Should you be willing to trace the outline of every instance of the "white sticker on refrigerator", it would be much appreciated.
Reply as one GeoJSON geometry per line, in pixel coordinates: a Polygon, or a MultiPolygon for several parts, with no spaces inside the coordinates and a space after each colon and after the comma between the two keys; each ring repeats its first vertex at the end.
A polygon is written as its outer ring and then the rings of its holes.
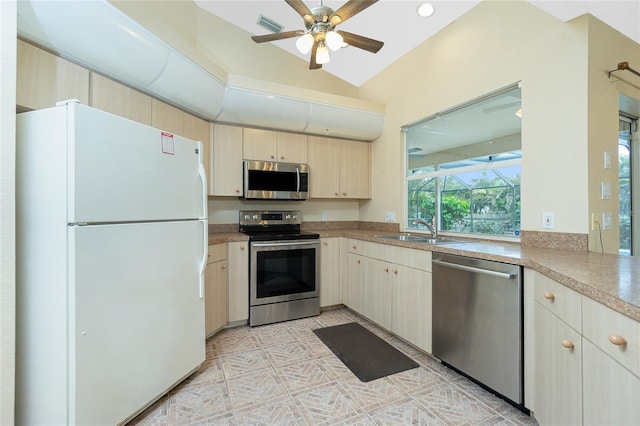
{"type": "Polygon", "coordinates": [[[174,135],[166,132],[162,132],[161,136],[162,142],[162,151],[165,155],[166,154],[174,155],[174,135]]]}

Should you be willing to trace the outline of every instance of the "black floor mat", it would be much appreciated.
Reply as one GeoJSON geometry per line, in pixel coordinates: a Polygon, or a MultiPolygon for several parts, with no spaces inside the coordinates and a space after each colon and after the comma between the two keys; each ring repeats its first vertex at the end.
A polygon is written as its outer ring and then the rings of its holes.
{"type": "Polygon", "coordinates": [[[418,367],[418,364],[401,352],[359,324],[354,322],[312,330],[334,354],[363,382],[368,382],[382,377],[418,367]]]}

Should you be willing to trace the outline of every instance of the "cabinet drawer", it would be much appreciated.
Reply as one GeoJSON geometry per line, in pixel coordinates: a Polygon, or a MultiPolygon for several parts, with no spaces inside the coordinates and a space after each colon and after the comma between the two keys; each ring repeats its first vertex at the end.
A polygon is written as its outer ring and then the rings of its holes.
{"type": "Polygon", "coordinates": [[[365,242],[363,241],[353,239],[349,239],[348,242],[348,250],[350,253],[361,254],[363,253],[363,249],[365,242]]]}
{"type": "Polygon", "coordinates": [[[583,319],[583,336],[636,375],[640,377],[640,323],[613,310],[583,295],[582,299],[583,319]]]}
{"type": "Polygon", "coordinates": [[[573,328],[580,333],[582,328],[581,313],[581,295],[565,286],[541,274],[535,274],[535,300],[548,309],[573,328]]]}
{"type": "Polygon", "coordinates": [[[227,258],[227,243],[219,243],[221,244],[208,245],[208,255],[207,264],[212,263],[223,260],[227,258]]]}

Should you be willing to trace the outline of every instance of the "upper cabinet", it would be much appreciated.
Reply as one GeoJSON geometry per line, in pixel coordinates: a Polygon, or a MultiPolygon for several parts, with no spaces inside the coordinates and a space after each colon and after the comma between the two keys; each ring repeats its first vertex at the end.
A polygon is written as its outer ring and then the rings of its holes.
{"type": "Polygon", "coordinates": [[[243,158],[249,160],[274,161],[307,164],[307,136],[305,135],[246,128],[243,137],[243,158]]]}
{"type": "Polygon", "coordinates": [[[371,160],[370,143],[311,136],[308,139],[308,163],[310,167],[310,198],[333,198],[366,199],[371,197],[370,182],[370,164],[371,160]]]}
{"type": "Polygon", "coordinates": [[[152,125],[152,98],[146,94],[130,88],[98,74],[92,72],[91,79],[91,106],[134,121],[148,125],[152,125]]]}
{"type": "Polygon", "coordinates": [[[222,196],[233,196],[237,197],[242,195],[243,169],[243,132],[248,130],[240,127],[214,124],[210,161],[212,174],[209,179],[209,195],[222,196]]]}
{"type": "Polygon", "coordinates": [[[38,109],[56,106],[56,102],[69,99],[77,99],[87,106],[89,102],[89,71],[81,67],[22,41],[18,39],[17,46],[17,67],[16,90],[16,104],[25,109],[38,109]]]}

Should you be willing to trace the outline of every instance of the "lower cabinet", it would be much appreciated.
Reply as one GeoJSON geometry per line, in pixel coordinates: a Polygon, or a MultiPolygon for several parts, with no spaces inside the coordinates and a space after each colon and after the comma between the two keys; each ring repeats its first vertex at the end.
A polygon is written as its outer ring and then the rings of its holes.
{"type": "Polygon", "coordinates": [[[344,298],[347,306],[419,348],[430,353],[432,349],[432,297],[431,252],[362,241],[350,240],[347,245],[348,251],[348,276],[344,298]]]}
{"type": "Polygon", "coordinates": [[[249,316],[249,242],[229,242],[227,246],[228,272],[228,322],[232,325],[238,325],[247,321],[249,316]]]}
{"type": "Polygon", "coordinates": [[[227,276],[227,245],[224,243],[209,246],[208,261],[205,272],[205,330],[206,336],[210,336],[227,324],[227,307],[228,303],[227,276]]]}
{"type": "Polygon", "coordinates": [[[431,314],[432,298],[432,278],[431,273],[423,270],[397,265],[392,268],[392,306],[391,331],[407,341],[412,343],[419,348],[429,353],[432,353],[432,318],[431,314]]]}
{"type": "Polygon", "coordinates": [[[363,275],[363,256],[353,253],[348,253],[347,258],[347,278],[343,292],[343,303],[351,309],[360,314],[363,314],[363,297],[362,293],[363,275]]]}
{"type": "Polygon", "coordinates": [[[535,416],[540,425],[578,425],[582,423],[582,346],[580,334],[536,301],[535,306],[535,369],[536,373],[535,394],[535,416]]]}
{"type": "Polygon", "coordinates": [[[341,237],[328,237],[320,239],[320,282],[319,286],[320,292],[320,307],[334,306],[342,303],[341,286],[341,237]]]}
{"type": "Polygon", "coordinates": [[[535,273],[535,295],[534,310],[535,326],[535,401],[534,414],[540,425],[626,425],[637,424],[640,416],[640,322],[625,316],[540,274],[535,273]]]}

